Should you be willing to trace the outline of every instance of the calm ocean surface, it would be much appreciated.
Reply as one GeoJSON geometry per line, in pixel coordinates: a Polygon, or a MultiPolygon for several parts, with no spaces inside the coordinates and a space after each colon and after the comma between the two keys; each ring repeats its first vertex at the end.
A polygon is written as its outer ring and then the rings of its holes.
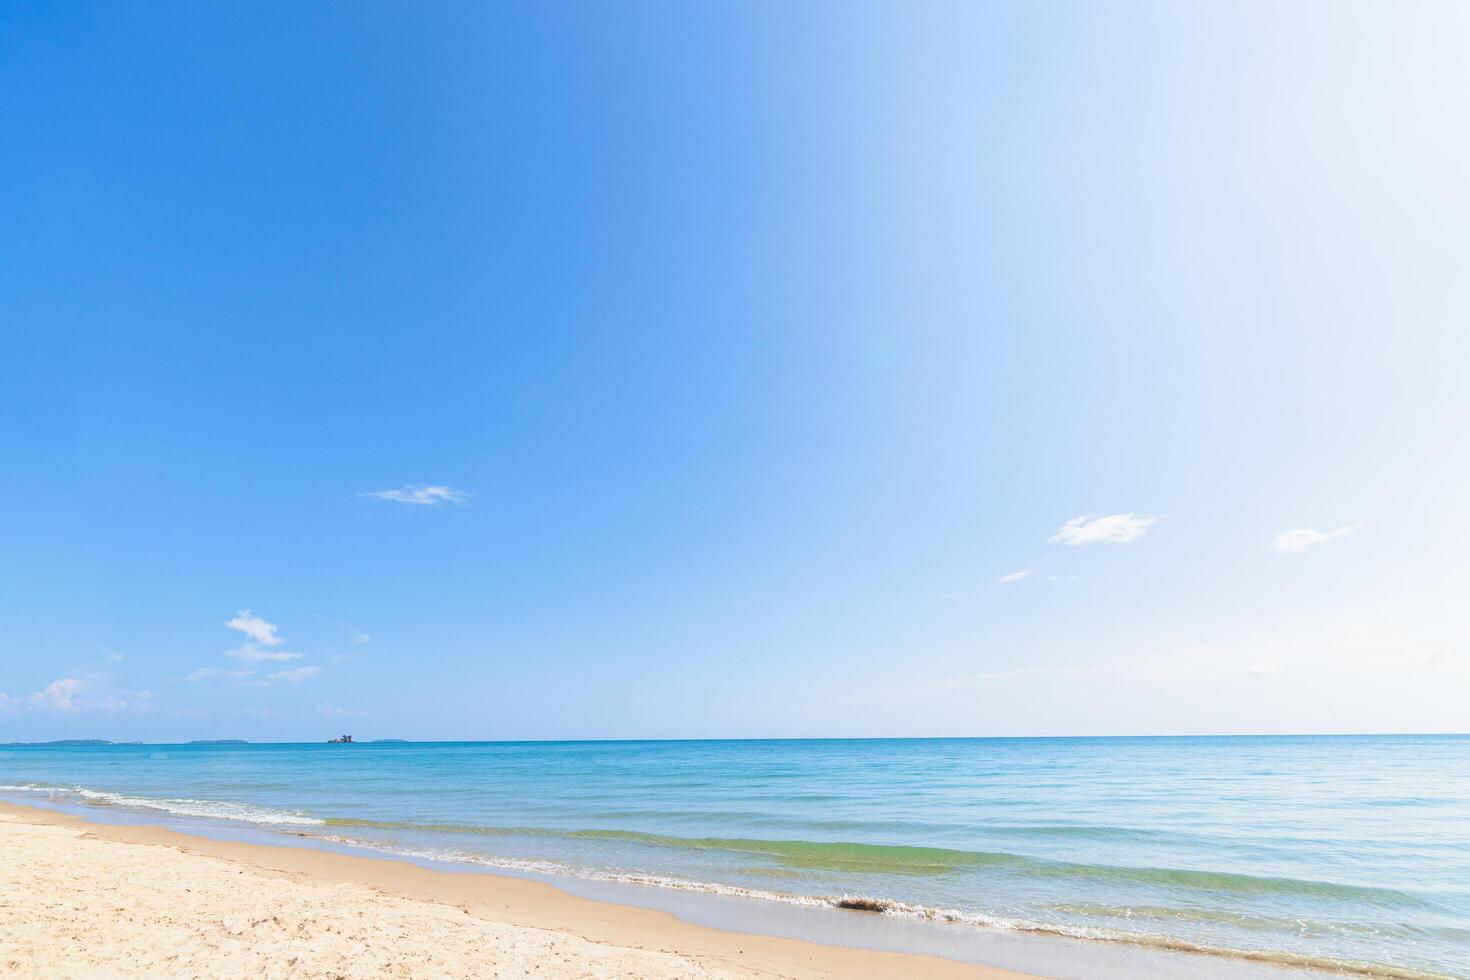
{"type": "Polygon", "coordinates": [[[0,796],[313,836],[414,857],[581,878],[642,881],[673,889],[743,895],[791,905],[827,905],[844,896],[877,899],[893,916],[939,920],[945,929],[1019,930],[1176,949],[1241,953],[1269,961],[1397,977],[1470,976],[1470,736],[754,741],[54,747],[0,746],[0,796]]]}

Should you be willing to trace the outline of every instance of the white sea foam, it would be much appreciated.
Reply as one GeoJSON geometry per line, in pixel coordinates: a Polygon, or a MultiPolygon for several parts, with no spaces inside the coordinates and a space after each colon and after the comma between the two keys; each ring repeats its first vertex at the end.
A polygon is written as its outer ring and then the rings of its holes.
{"type": "Polygon", "coordinates": [[[323,825],[324,821],[297,811],[286,811],[245,804],[192,799],[146,798],[78,788],[75,794],[90,803],[131,808],[151,809],[182,816],[209,818],[264,825],[282,825],[313,826],[323,825]]]}
{"type": "MultiPolygon", "coordinates": [[[[1195,943],[1155,934],[995,916],[983,913],[877,899],[881,914],[927,921],[1054,936],[1069,939],[1123,943],[1156,949],[1199,954],[1387,980],[1456,980],[1449,976],[1407,968],[1286,952],[1242,950],[1195,943]]],[[[548,861],[497,857],[446,849],[425,849],[389,846],[336,835],[302,834],[309,837],[406,858],[457,864],[466,864],[546,875],[651,886],[691,892],[746,898],[812,908],[841,909],[842,903],[862,896],[811,896],[651,874],[625,872],[548,861]]]]}
{"type": "Polygon", "coordinates": [[[248,804],[192,799],[138,797],[80,787],[70,787],[29,783],[0,785],[0,792],[22,792],[41,795],[60,801],[79,801],[88,805],[153,810],[180,816],[227,820],[242,823],[270,826],[319,826],[325,821],[300,812],[280,810],[248,804]]]}

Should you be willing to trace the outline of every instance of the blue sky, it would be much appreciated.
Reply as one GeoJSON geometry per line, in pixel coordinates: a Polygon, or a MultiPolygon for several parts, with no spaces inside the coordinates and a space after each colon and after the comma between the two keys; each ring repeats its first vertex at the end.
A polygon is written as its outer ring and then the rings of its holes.
{"type": "Polygon", "coordinates": [[[373,737],[444,738],[1077,734],[1470,729],[1467,547],[1470,158],[1470,11],[1462,4],[435,4],[190,4],[8,4],[0,29],[0,738],[315,739],[346,730],[373,737]]]}

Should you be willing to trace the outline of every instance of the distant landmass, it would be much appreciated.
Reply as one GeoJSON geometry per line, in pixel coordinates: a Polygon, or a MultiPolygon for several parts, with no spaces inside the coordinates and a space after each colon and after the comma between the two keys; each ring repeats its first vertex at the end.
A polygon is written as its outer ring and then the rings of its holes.
{"type": "MultiPolygon", "coordinates": [[[[3,746],[67,747],[123,746],[153,744],[140,741],[117,742],[103,739],[62,739],[42,742],[0,742],[3,746]]],[[[198,739],[181,744],[207,746],[250,745],[250,741],[242,739],[198,739]]],[[[409,744],[411,740],[392,738],[365,740],[379,744],[409,744]]],[[[331,741],[352,741],[344,735],[343,739],[335,739],[331,741]]],[[[161,744],[179,744],[181,743],[157,743],[161,744]]]]}

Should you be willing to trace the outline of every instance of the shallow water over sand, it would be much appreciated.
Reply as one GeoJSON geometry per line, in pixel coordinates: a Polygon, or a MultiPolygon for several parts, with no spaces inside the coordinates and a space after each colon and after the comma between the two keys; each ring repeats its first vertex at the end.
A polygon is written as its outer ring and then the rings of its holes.
{"type": "Polygon", "coordinates": [[[298,836],[295,840],[375,848],[421,860],[570,878],[621,894],[708,895],[698,914],[762,919],[828,909],[842,898],[863,898],[885,914],[843,913],[859,928],[910,947],[933,934],[952,944],[959,928],[1022,936],[1072,936],[1117,945],[1240,955],[1248,962],[1313,965],[1382,976],[1470,975],[1470,737],[1375,737],[903,740],[38,747],[0,747],[0,796],[298,836]],[[915,933],[902,923],[943,923],[943,932],[915,933]]]}

